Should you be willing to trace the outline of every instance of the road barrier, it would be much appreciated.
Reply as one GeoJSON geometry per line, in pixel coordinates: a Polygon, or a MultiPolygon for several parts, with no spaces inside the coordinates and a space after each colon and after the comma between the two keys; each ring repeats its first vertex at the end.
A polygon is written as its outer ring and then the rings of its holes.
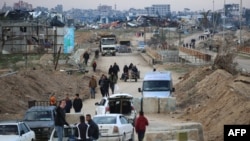
{"type": "Polygon", "coordinates": [[[172,112],[176,110],[176,99],[175,97],[161,98],[157,98],[151,97],[153,98],[142,98],[144,99],[138,98],[134,98],[134,101],[133,101],[136,111],[140,111],[141,109],[141,101],[142,103],[144,113],[168,113],[172,112]]]}

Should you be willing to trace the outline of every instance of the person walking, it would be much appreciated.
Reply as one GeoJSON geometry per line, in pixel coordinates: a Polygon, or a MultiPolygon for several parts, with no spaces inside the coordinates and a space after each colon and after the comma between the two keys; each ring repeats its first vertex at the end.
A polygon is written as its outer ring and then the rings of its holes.
{"type": "Polygon", "coordinates": [[[113,66],[111,64],[108,71],[108,73],[110,76],[113,71],[113,66]]]}
{"type": "Polygon", "coordinates": [[[85,117],[84,116],[80,116],[80,124],[79,122],[76,126],[78,130],[76,131],[79,131],[75,134],[77,134],[77,141],[86,141],[88,137],[87,138],[88,128],[88,124],[85,123],[85,117]]]}
{"type": "Polygon", "coordinates": [[[56,100],[55,93],[52,93],[51,97],[50,95],[50,103],[49,101],[50,106],[56,106],[56,100]]]}
{"type": "Polygon", "coordinates": [[[96,61],[95,60],[92,65],[93,70],[95,73],[97,65],[96,61]]]}
{"type": "Polygon", "coordinates": [[[98,139],[99,137],[99,128],[97,124],[93,121],[90,114],[87,114],[86,117],[87,124],[89,125],[88,134],[88,139],[86,140],[90,141],[93,141],[98,139]]]}
{"type": "Polygon", "coordinates": [[[105,91],[104,84],[105,80],[104,82],[105,76],[103,73],[101,77],[98,82],[98,83],[100,87],[100,91],[102,95],[103,98],[105,95],[105,91]]]}
{"type": "Polygon", "coordinates": [[[111,73],[110,77],[109,75],[109,85],[112,92],[113,95],[114,93],[115,85],[117,82],[117,77],[114,73],[111,73]]]}
{"type": "Polygon", "coordinates": [[[89,86],[90,90],[91,98],[95,99],[95,90],[97,86],[97,82],[94,76],[92,74],[92,77],[89,82],[89,86]]]}
{"type": "Polygon", "coordinates": [[[145,112],[141,111],[140,110],[139,115],[136,120],[135,125],[135,129],[138,136],[138,141],[143,141],[144,135],[145,137],[146,126],[150,125],[149,124],[147,119],[144,115],[144,113],[145,112]]]}
{"type": "Polygon", "coordinates": [[[87,66],[87,65],[89,58],[89,54],[86,50],[83,55],[85,65],[87,66]]]}
{"type": "Polygon", "coordinates": [[[66,104],[65,109],[66,113],[70,113],[70,111],[72,107],[72,102],[70,98],[69,99],[69,94],[66,94],[66,99],[65,97],[66,104]]]}
{"type": "Polygon", "coordinates": [[[63,141],[64,131],[64,125],[70,126],[69,125],[67,122],[65,118],[65,111],[64,109],[66,105],[66,101],[65,100],[61,100],[59,103],[59,107],[58,105],[56,109],[55,120],[55,129],[58,137],[58,141],[63,141]]]}
{"type": "Polygon", "coordinates": [[[82,101],[79,97],[79,96],[78,92],[75,96],[75,97],[73,101],[73,107],[75,111],[75,113],[80,113],[82,108],[82,101]]]}
{"type": "Polygon", "coordinates": [[[104,89],[104,96],[109,97],[109,88],[110,82],[106,75],[104,75],[104,87],[103,85],[104,89]]]}
{"type": "Polygon", "coordinates": [[[113,72],[116,76],[118,79],[118,72],[120,71],[119,67],[116,63],[116,61],[113,66],[113,72]]]}

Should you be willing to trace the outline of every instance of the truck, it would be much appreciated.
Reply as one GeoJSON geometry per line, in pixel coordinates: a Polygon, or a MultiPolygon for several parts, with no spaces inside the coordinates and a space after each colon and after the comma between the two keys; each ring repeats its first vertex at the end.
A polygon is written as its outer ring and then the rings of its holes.
{"type": "Polygon", "coordinates": [[[132,51],[131,46],[131,42],[128,40],[122,40],[124,41],[119,41],[119,45],[118,52],[121,53],[131,53],[132,51]]]}
{"type": "Polygon", "coordinates": [[[100,51],[102,55],[102,56],[109,55],[115,56],[116,55],[117,41],[116,35],[112,34],[110,35],[102,35],[100,41],[100,51]]]}
{"type": "Polygon", "coordinates": [[[30,127],[30,129],[34,131],[37,139],[44,139],[48,140],[49,137],[55,125],[54,124],[55,114],[56,110],[56,106],[33,106],[29,108],[25,113],[23,121],[30,127]]]}
{"type": "Polygon", "coordinates": [[[171,97],[173,92],[175,91],[175,87],[174,89],[173,84],[172,75],[170,71],[152,71],[154,72],[149,72],[145,74],[143,81],[142,88],[138,88],[138,91],[141,92],[143,97],[149,97],[164,98],[171,97]]]}

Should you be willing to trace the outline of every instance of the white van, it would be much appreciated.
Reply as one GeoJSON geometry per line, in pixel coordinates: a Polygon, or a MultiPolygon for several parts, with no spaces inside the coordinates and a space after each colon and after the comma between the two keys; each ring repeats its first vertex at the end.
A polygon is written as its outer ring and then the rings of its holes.
{"type": "Polygon", "coordinates": [[[146,73],[143,81],[142,88],[138,88],[138,91],[141,92],[143,97],[153,97],[162,98],[171,97],[173,92],[175,91],[175,87],[174,89],[173,84],[172,76],[170,71],[153,71],[155,72],[150,72],[146,73]]]}

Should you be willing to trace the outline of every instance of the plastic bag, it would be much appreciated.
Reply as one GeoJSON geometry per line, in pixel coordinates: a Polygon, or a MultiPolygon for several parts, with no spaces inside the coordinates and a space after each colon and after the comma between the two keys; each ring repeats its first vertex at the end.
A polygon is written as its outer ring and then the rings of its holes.
{"type": "Polygon", "coordinates": [[[115,84],[115,90],[116,92],[119,91],[119,87],[118,84],[115,84]]]}

